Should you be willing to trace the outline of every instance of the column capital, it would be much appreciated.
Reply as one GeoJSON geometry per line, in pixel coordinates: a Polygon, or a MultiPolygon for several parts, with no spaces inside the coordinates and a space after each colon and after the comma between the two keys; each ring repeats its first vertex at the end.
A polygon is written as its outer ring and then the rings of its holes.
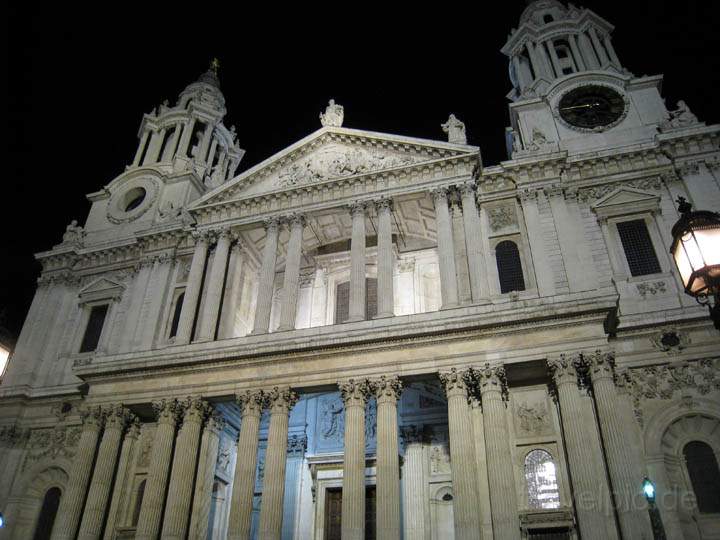
{"type": "Polygon", "coordinates": [[[578,367],[581,361],[580,354],[575,354],[569,355],[561,354],[557,357],[548,359],[547,361],[550,372],[554,382],[557,386],[564,384],[571,384],[578,385],[578,367]]]}
{"type": "Polygon", "coordinates": [[[296,227],[304,227],[306,223],[306,218],[303,213],[295,212],[297,213],[292,213],[285,216],[285,221],[291,228],[296,227]]]}
{"type": "Polygon", "coordinates": [[[458,370],[453,367],[450,371],[440,372],[438,375],[448,398],[459,395],[466,397],[468,393],[467,376],[468,370],[458,370]]]}
{"type": "Polygon", "coordinates": [[[241,417],[250,416],[260,417],[261,415],[265,400],[264,392],[260,390],[248,390],[243,394],[236,395],[236,401],[240,408],[241,412],[241,417]]]}
{"type": "Polygon", "coordinates": [[[299,398],[298,394],[288,387],[281,388],[279,387],[274,387],[268,391],[264,392],[265,403],[271,414],[280,412],[287,414],[297,402],[299,398]]]}
{"type": "Polygon", "coordinates": [[[129,426],[126,433],[126,438],[135,439],[136,441],[139,437],[141,432],[141,422],[139,418],[133,414],[128,422],[129,426]]]}
{"type": "Polygon", "coordinates": [[[262,223],[265,230],[268,231],[277,230],[279,226],[281,219],[279,216],[271,216],[263,219],[262,223]]]}
{"type": "Polygon", "coordinates": [[[482,397],[492,392],[499,392],[506,401],[508,397],[508,389],[505,369],[503,365],[492,366],[487,362],[485,365],[479,368],[473,368],[473,374],[478,386],[480,393],[482,397]]]}
{"type": "Polygon", "coordinates": [[[80,414],[83,426],[83,431],[99,431],[103,426],[105,418],[105,411],[99,406],[91,406],[80,411],[80,414]]]}
{"type": "Polygon", "coordinates": [[[368,201],[363,200],[361,201],[354,201],[348,204],[347,207],[353,217],[359,215],[365,216],[367,209],[368,205],[368,201]]]}
{"type": "Polygon", "coordinates": [[[378,404],[385,403],[390,403],[395,404],[400,397],[402,390],[402,383],[398,376],[386,376],[384,375],[379,378],[372,380],[370,383],[378,404]]]}
{"type": "Polygon", "coordinates": [[[203,244],[207,245],[210,241],[211,237],[210,231],[204,230],[192,230],[191,235],[195,241],[195,245],[203,244]]]}
{"type": "Polygon", "coordinates": [[[225,239],[227,239],[231,241],[235,238],[229,227],[223,227],[213,231],[215,234],[218,240],[225,239]]]}
{"type": "Polygon", "coordinates": [[[378,213],[386,211],[391,211],[393,208],[393,200],[388,197],[382,197],[372,201],[378,213]]]}
{"type": "Polygon", "coordinates": [[[158,424],[165,424],[174,425],[177,423],[179,414],[181,412],[176,399],[164,399],[153,403],[152,404],[153,409],[157,417],[158,424]]]}
{"type": "Polygon", "coordinates": [[[178,404],[180,409],[182,409],[183,419],[183,423],[187,423],[190,422],[202,424],[205,420],[209,412],[209,404],[198,396],[190,396],[178,404]]]}
{"type": "Polygon", "coordinates": [[[607,351],[597,350],[592,353],[583,353],[582,358],[583,364],[588,370],[590,377],[593,382],[603,379],[613,379],[614,377],[615,358],[613,353],[607,351]]]}
{"type": "Polygon", "coordinates": [[[445,200],[446,202],[450,191],[450,186],[438,186],[440,187],[435,187],[428,190],[429,194],[433,197],[436,202],[445,200]]]}
{"type": "Polygon", "coordinates": [[[553,185],[544,188],[545,194],[549,197],[564,197],[564,190],[562,186],[558,185],[553,185]]]}
{"type": "Polygon", "coordinates": [[[527,188],[529,189],[518,190],[518,196],[521,202],[533,201],[537,200],[538,193],[538,189],[527,188]]]}
{"type": "Polygon", "coordinates": [[[304,434],[293,434],[288,437],[287,448],[287,453],[289,457],[298,457],[303,456],[307,447],[307,435],[303,433],[304,434]]]}
{"type": "Polygon", "coordinates": [[[338,386],[346,408],[353,406],[360,406],[364,408],[370,396],[372,390],[370,382],[366,379],[354,380],[356,379],[350,379],[346,381],[338,381],[338,386]]]}
{"type": "Polygon", "coordinates": [[[477,185],[474,181],[467,181],[461,183],[456,186],[461,195],[461,196],[465,197],[470,196],[475,197],[477,185]]]}
{"type": "Polygon", "coordinates": [[[106,429],[116,429],[122,431],[128,423],[133,417],[129,410],[121,404],[114,404],[106,407],[104,412],[106,418],[105,423],[106,429]]]}
{"type": "Polygon", "coordinates": [[[205,429],[217,435],[222,432],[225,427],[226,423],[225,419],[222,414],[218,410],[211,406],[209,406],[209,410],[208,417],[205,429]]]}

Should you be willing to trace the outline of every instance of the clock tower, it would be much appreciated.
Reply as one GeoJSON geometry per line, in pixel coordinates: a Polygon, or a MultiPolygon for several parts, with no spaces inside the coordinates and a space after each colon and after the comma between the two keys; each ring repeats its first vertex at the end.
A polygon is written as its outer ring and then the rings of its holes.
{"type": "Polygon", "coordinates": [[[614,26],[590,10],[554,0],[537,0],[529,4],[521,15],[519,28],[512,30],[502,52],[510,58],[509,72],[513,88],[509,94],[511,127],[507,131],[509,154],[514,158],[553,152],[566,151],[569,155],[628,147],[653,141],[660,128],[671,119],[660,94],[662,75],[637,77],[624,68],[613,46],[611,35],[614,26]]]}

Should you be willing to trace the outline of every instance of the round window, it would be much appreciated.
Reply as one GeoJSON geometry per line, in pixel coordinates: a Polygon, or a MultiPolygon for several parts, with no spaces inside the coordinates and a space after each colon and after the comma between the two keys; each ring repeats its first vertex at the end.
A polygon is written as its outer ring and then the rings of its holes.
{"type": "Polygon", "coordinates": [[[141,187],[137,187],[128,191],[123,198],[123,202],[121,207],[125,212],[129,212],[135,209],[140,206],[145,199],[146,195],[146,190],[141,187]]]}

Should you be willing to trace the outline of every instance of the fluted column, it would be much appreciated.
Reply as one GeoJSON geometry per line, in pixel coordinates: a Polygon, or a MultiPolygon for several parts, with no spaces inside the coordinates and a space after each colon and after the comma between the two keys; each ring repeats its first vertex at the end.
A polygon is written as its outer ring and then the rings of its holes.
{"type": "Polygon", "coordinates": [[[167,500],[167,506],[161,536],[162,540],[179,540],[186,537],[189,524],[189,517],[200,438],[202,427],[208,412],[208,403],[197,397],[192,397],[182,404],[184,410],[182,426],[178,433],[172,467],[167,500]]]}
{"type": "Polygon", "coordinates": [[[295,329],[297,305],[299,276],[302,253],[302,241],[305,219],[303,215],[299,214],[294,214],[289,218],[290,228],[290,235],[287,252],[281,301],[281,317],[279,331],[285,331],[295,329]]]}
{"type": "Polygon", "coordinates": [[[642,471],[634,469],[632,455],[629,445],[629,438],[624,436],[624,428],[618,405],[619,398],[614,380],[614,358],[612,353],[597,351],[594,354],[583,354],[583,363],[588,370],[592,383],[592,390],[597,409],[597,414],[603,438],[616,507],[622,533],[624,538],[641,539],[652,539],[653,535],[645,500],[642,494],[641,487],[644,475],[642,471]]]}
{"type": "Polygon", "coordinates": [[[226,281],[227,285],[222,308],[220,326],[218,334],[218,339],[225,339],[235,337],[235,322],[237,310],[240,303],[243,286],[243,276],[245,257],[243,245],[238,241],[232,246],[231,251],[228,274],[226,281]]]}
{"type": "Polygon", "coordinates": [[[264,400],[264,394],[260,391],[246,391],[246,393],[237,396],[237,401],[241,411],[241,426],[238,442],[237,453],[228,529],[228,540],[247,540],[251,529],[254,489],[257,464],[259,426],[264,400]]]}
{"type": "Polygon", "coordinates": [[[520,530],[518,515],[518,507],[508,430],[505,401],[507,396],[507,390],[504,367],[486,364],[482,368],[472,370],[480,391],[483,410],[483,424],[486,446],[486,457],[488,461],[488,476],[494,537],[497,540],[514,540],[518,538],[520,530]]]}
{"type": "Polygon", "coordinates": [[[83,513],[78,540],[94,540],[100,538],[103,523],[108,503],[114,473],[124,429],[130,417],[129,411],[121,405],[114,405],[105,411],[106,416],[104,433],[100,445],[85,508],[83,513]]]}
{"type": "Polygon", "coordinates": [[[75,538],[82,513],[89,481],[91,474],[100,431],[104,421],[104,414],[99,407],[94,407],[83,412],[83,426],[75,457],[72,464],[66,489],[62,496],[52,534],[52,540],[71,540],[75,538]]]}
{"type": "Polygon", "coordinates": [[[119,509],[123,507],[123,501],[127,495],[125,492],[126,481],[131,473],[132,466],[137,450],[137,445],[141,430],[141,426],[139,418],[133,417],[125,435],[120,454],[113,491],[110,499],[110,503],[107,520],[103,536],[104,540],[114,540],[116,523],[118,519],[119,509]]]}
{"type": "Polygon", "coordinates": [[[438,188],[431,191],[435,205],[437,228],[438,255],[441,284],[442,309],[458,307],[458,294],[453,239],[447,196],[448,188],[438,188]]]}
{"type": "Polygon", "coordinates": [[[461,196],[465,234],[466,248],[472,297],[473,302],[477,303],[488,298],[489,292],[487,273],[485,266],[485,258],[482,252],[482,234],[475,196],[475,185],[466,182],[459,187],[461,196]]]}
{"type": "Polygon", "coordinates": [[[365,540],[365,409],[371,388],[368,380],[358,380],[351,379],[345,382],[338,382],[345,408],[344,453],[342,497],[342,513],[341,534],[342,540],[365,540]]]}
{"type": "Polygon", "coordinates": [[[468,403],[468,388],[464,378],[465,372],[459,372],[454,368],[447,372],[441,372],[439,376],[447,396],[448,404],[448,420],[451,466],[454,499],[453,507],[455,538],[459,540],[471,539],[476,540],[480,537],[480,528],[477,509],[478,502],[476,488],[476,480],[474,447],[468,403]]]}
{"type": "Polygon", "coordinates": [[[256,310],[253,333],[256,334],[268,333],[270,320],[277,253],[279,222],[278,218],[274,217],[264,221],[266,233],[265,245],[263,251],[262,263],[259,280],[256,310]]]}
{"type": "Polygon", "coordinates": [[[175,342],[179,344],[185,344],[189,343],[191,339],[197,311],[199,298],[202,288],[204,271],[207,257],[208,245],[208,238],[206,234],[202,233],[195,233],[195,249],[192,260],[184,296],[175,342]]]}
{"type": "Polygon", "coordinates": [[[401,427],[401,433],[405,450],[402,475],[403,483],[403,517],[404,523],[403,532],[406,540],[425,540],[430,533],[430,526],[429,515],[425,512],[426,490],[426,476],[423,449],[425,437],[424,431],[421,426],[409,425],[401,427]]]}
{"type": "Polygon", "coordinates": [[[484,418],[481,399],[478,392],[475,388],[470,397],[470,411],[473,430],[473,435],[476,465],[476,487],[477,491],[481,528],[482,533],[481,538],[484,540],[492,540],[493,536],[491,506],[486,449],[486,444],[484,428],[484,418]]]}
{"type": "Polygon", "coordinates": [[[602,539],[607,538],[608,530],[605,517],[602,512],[602,504],[609,499],[608,494],[604,492],[604,482],[598,482],[593,467],[594,458],[591,447],[595,439],[586,432],[583,417],[579,412],[581,408],[581,398],[578,386],[578,378],[575,359],[561,354],[560,357],[547,361],[553,378],[559,403],[566,449],[573,489],[575,508],[580,530],[583,540],[602,539]]]}
{"type": "Polygon", "coordinates": [[[258,536],[259,540],[279,540],[282,531],[283,506],[288,436],[289,413],[298,399],[298,395],[289,388],[280,389],[276,387],[266,393],[268,406],[270,410],[270,421],[267,450],[265,456],[265,473],[263,485],[258,536]]]}
{"type": "Polygon", "coordinates": [[[190,516],[190,526],[188,538],[193,539],[206,539],[208,534],[209,520],[213,485],[218,454],[220,434],[226,422],[218,412],[214,412],[209,417],[202,436],[192,508],[190,516]]]}
{"type": "Polygon", "coordinates": [[[135,536],[136,540],[156,540],[160,530],[173,448],[178,412],[178,405],[175,399],[152,403],[158,418],[157,425],[155,432],[147,479],[135,536]]]}
{"type": "Polygon", "coordinates": [[[585,62],[589,70],[599,69],[600,65],[597,57],[593,49],[589,39],[585,32],[578,33],[578,43],[585,62]]]}
{"type": "Polygon", "coordinates": [[[212,340],[215,338],[221,301],[223,294],[223,287],[225,283],[225,276],[230,248],[231,243],[233,239],[229,230],[223,229],[218,235],[217,245],[214,252],[212,267],[210,272],[201,321],[202,321],[201,328],[199,334],[199,339],[208,340],[212,340]]]}
{"type": "Polygon", "coordinates": [[[392,203],[391,199],[383,198],[376,202],[376,206],[378,222],[377,289],[377,297],[378,311],[377,318],[390,317],[394,316],[394,299],[393,270],[394,262],[393,258],[391,221],[392,203]]]}
{"type": "Polygon", "coordinates": [[[398,540],[400,536],[400,483],[398,433],[397,404],[402,388],[401,380],[396,376],[382,376],[371,383],[377,402],[377,474],[376,487],[377,491],[376,530],[378,540],[398,540]]]}
{"type": "Polygon", "coordinates": [[[578,46],[577,42],[577,38],[575,34],[569,34],[568,39],[573,57],[575,61],[578,71],[584,71],[587,69],[581,53],[578,46]]]}
{"type": "Polygon", "coordinates": [[[351,252],[351,262],[349,315],[348,322],[364,320],[366,315],[366,279],[365,275],[366,253],[366,241],[365,220],[366,206],[365,202],[357,202],[350,205],[350,209],[352,221],[351,252]]]}
{"type": "Polygon", "coordinates": [[[603,68],[609,64],[609,59],[600,41],[597,33],[594,27],[591,26],[588,32],[599,58],[600,64],[603,68]]]}

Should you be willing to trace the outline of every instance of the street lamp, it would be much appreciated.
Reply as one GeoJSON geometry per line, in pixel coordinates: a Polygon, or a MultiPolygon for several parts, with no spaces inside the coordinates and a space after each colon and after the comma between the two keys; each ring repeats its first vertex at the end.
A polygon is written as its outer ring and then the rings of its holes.
{"type": "Polygon", "coordinates": [[[720,214],[708,211],[691,211],[692,205],[680,196],[677,201],[681,216],[672,229],[673,242],[670,250],[681,277],[686,294],[695,297],[699,304],[709,307],[711,318],[716,328],[720,331],[720,214]]]}
{"type": "Polygon", "coordinates": [[[642,484],[642,492],[648,502],[648,508],[654,540],[666,540],[666,535],[659,511],[655,503],[656,497],[656,491],[654,483],[647,477],[644,477],[642,484]]]}

